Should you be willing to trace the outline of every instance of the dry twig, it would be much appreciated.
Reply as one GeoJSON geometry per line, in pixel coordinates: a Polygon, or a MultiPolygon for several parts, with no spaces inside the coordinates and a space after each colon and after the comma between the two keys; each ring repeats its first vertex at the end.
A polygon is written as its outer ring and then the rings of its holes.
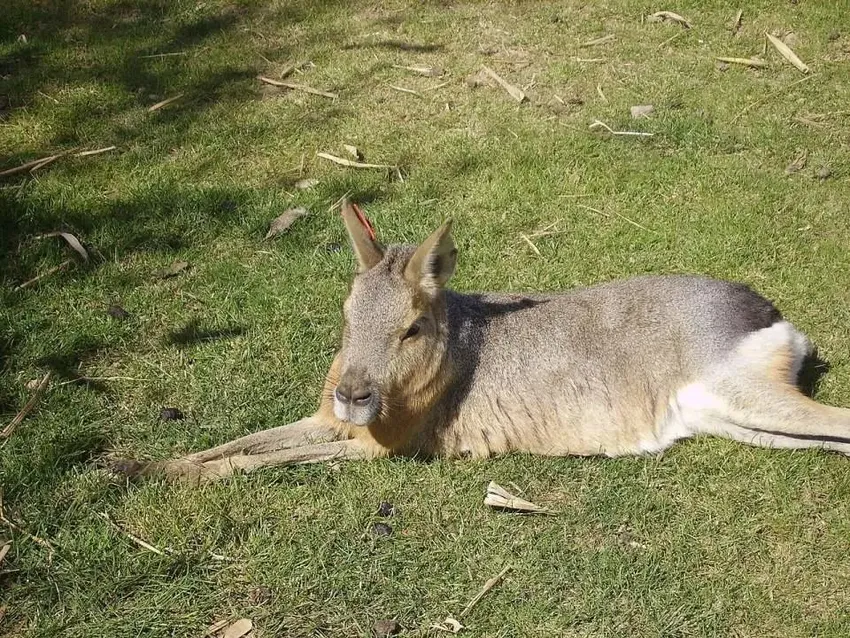
{"type": "Polygon", "coordinates": [[[494,80],[518,102],[522,103],[526,98],[524,92],[515,86],[509,83],[498,75],[497,73],[487,66],[483,66],[482,71],[494,80]]]}
{"type": "Polygon", "coordinates": [[[317,156],[328,160],[340,165],[353,168],[368,169],[395,169],[396,167],[391,165],[364,163],[350,160],[322,152],[318,152],[317,156]]]}
{"type": "Polygon", "coordinates": [[[31,396],[19,413],[13,419],[0,433],[0,439],[8,439],[15,431],[20,424],[33,409],[46,389],[52,374],[49,370],[42,378],[31,396]]]}
{"type": "Polygon", "coordinates": [[[51,268],[39,275],[19,285],[13,289],[16,292],[35,284],[40,280],[64,269],[73,263],[73,259],[68,259],[58,265],[51,268]]]}
{"type": "Polygon", "coordinates": [[[102,512],[98,515],[105,520],[115,529],[129,538],[133,542],[141,547],[158,555],[163,556],[164,552],[156,547],[137,537],[123,529],[116,523],[112,520],[106,512],[102,512]]]}
{"type": "Polygon", "coordinates": [[[743,10],[739,10],[736,15],[731,27],[732,34],[735,35],[737,34],[742,24],[743,10]]]}
{"type": "Polygon", "coordinates": [[[618,131],[613,129],[605,123],[598,120],[594,120],[589,127],[592,131],[601,128],[613,135],[620,136],[628,136],[649,137],[654,136],[655,133],[635,131],[618,131]]]}
{"type": "Polygon", "coordinates": [[[261,75],[256,78],[265,83],[279,87],[286,88],[333,99],[337,99],[338,95],[330,92],[318,89],[305,85],[275,80],[261,75]]]}
{"type": "Polygon", "coordinates": [[[579,44],[578,47],[591,47],[607,43],[612,41],[616,38],[614,34],[608,34],[579,44]]]}
{"type": "Polygon", "coordinates": [[[185,94],[181,93],[174,96],[161,101],[151,106],[147,109],[150,113],[158,110],[182,98],[185,94]]]}
{"type": "Polygon", "coordinates": [[[485,582],[485,583],[480,592],[470,600],[464,609],[459,615],[459,618],[462,618],[472,610],[491,589],[501,582],[505,575],[512,567],[509,563],[503,568],[499,574],[485,582]]]}
{"type": "Polygon", "coordinates": [[[96,155],[114,150],[118,147],[114,146],[110,146],[92,150],[79,152],[75,153],[74,156],[79,157],[86,157],[96,155]]]}

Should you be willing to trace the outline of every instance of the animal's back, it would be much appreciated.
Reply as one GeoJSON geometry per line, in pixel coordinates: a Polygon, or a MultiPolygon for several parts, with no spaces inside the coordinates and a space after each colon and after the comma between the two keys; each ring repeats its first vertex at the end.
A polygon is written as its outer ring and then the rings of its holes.
{"type": "Polygon", "coordinates": [[[652,448],[672,395],[712,365],[720,363],[745,336],[780,321],[781,315],[769,301],[742,285],[702,277],[673,275],[639,277],[556,294],[489,294],[464,295],[447,291],[451,354],[457,383],[434,414],[432,428],[441,452],[482,457],[515,449],[544,454],[627,454],[652,448]]]}

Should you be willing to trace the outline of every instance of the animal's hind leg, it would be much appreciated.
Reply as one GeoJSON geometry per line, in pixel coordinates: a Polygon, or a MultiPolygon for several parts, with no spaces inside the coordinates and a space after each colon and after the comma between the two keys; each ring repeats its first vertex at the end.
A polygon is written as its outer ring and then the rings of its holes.
{"type": "Polygon", "coordinates": [[[679,394],[680,400],[689,405],[699,417],[694,420],[696,432],[721,436],[764,447],[801,448],[818,447],[850,454],[850,410],[823,405],[806,397],[796,385],[802,360],[811,352],[808,340],[787,322],[780,322],[770,327],[751,334],[741,342],[729,359],[701,382],[684,388],[679,394]]]}

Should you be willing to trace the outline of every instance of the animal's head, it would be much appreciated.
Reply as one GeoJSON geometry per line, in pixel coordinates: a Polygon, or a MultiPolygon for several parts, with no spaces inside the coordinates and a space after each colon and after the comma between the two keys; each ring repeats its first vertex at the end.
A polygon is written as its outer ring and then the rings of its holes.
{"type": "Polygon", "coordinates": [[[446,328],[444,286],[454,271],[457,252],[450,234],[451,222],[447,221],[418,246],[380,246],[368,222],[350,203],[343,204],[343,217],[358,264],[349,295],[344,304],[344,325],[340,373],[333,397],[335,414],[339,420],[366,427],[395,407],[415,408],[424,406],[430,396],[446,353],[446,328]]]}

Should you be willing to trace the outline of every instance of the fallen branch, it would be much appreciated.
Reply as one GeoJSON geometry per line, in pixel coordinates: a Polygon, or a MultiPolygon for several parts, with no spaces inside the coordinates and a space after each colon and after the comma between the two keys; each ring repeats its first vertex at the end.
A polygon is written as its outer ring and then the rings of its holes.
{"type": "Polygon", "coordinates": [[[44,392],[52,375],[52,371],[48,371],[41,380],[27,402],[21,410],[13,419],[0,433],[0,439],[8,439],[15,431],[20,424],[33,409],[44,392]]]}
{"type": "Polygon", "coordinates": [[[396,166],[380,164],[364,163],[350,160],[322,152],[318,152],[317,156],[328,160],[340,165],[353,168],[368,169],[389,169],[389,170],[397,168],[396,166]]]}
{"type": "MultiPolygon", "coordinates": [[[[638,228],[656,235],[659,233],[619,213],[614,212],[615,216],[638,228]]],[[[610,215],[598,209],[582,204],[575,204],[580,208],[591,211],[604,217],[610,217],[610,215]]]]}
{"type": "Polygon", "coordinates": [[[73,263],[73,259],[68,259],[56,266],[49,269],[43,273],[26,281],[13,289],[14,293],[33,285],[42,279],[64,269],[73,263]]]}
{"type": "Polygon", "coordinates": [[[158,110],[178,100],[185,95],[181,93],[174,96],[161,101],[151,106],[147,109],[150,113],[158,110]]]}
{"type": "Polygon", "coordinates": [[[487,66],[483,66],[482,71],[494,80],[519,103],[522,103],[526,98],[524,92],[515,86],[509,83],[498,75],[497,73],[487,66]]]}
{"type": "Polygon", "coordinates": [[[649,137],[654,136],[654,133],[634,131],[616,131],[606,124],[596,119],[589,127],[592,130],[602,128],[613,135],[622,136],[632,136],[649,137]]]}
{"type": "Polygon", "coordinates": [[[143,548],[156,554],[162,556],[166,554],[163,551],[121,528],[118,524],[113,521],[105,511],[98,514],[98,515],[105,520],[116,530],[128,537],[133,542],[143,548]]]}
{"type": "Polygon", "coordinates": [[[768,67],[768,63],[758,58],[748,58],[726,57],[716,57],[716,61],[732,64],[747,66],[753,68],[764,68],[768,67]]]}
{"type": "Polygon", "coordinates": [[[459,618],[462,618],[472,610],[488,592],[501,582],[505,575],[512,567],[509,563],[501,570],[499,574],[486,581],[481,591],[477,595],[473,597],[459,615],[459,618]]]}
{"type": "Polygon", "coordinates": [[[20,165],[0,172],[0,177],[4,177],[14,175],[28,170],[39,165],[43,165],[46,161],[52,161],[58,157],[58,155],[52,155],[50,156],[30,161],[20,165]]]}
{"type": "Polygon", "coordinates": [[[31,174],[38,170],[52,163],[68,154],[66,151],[62,153],[56,154],[45,159],[30,168],[29,171],[31,174]]]}
{"type": "Polygon", "coordinates": [[[279,87],[286,88],[333,99],[337,99],[338,95],[334,93],[328,92],[305,85],[275,80],[261,75],[256,78],[264,83],[279,87]]]}
{"type": "Polygon", "coordinates": [[[785,44],[782,40],[766,32],[765,34],[768,40],[785,59],[803,73],[809,73],[810,71],[809,67],[794,53],[792,49],[785,44]]]}

